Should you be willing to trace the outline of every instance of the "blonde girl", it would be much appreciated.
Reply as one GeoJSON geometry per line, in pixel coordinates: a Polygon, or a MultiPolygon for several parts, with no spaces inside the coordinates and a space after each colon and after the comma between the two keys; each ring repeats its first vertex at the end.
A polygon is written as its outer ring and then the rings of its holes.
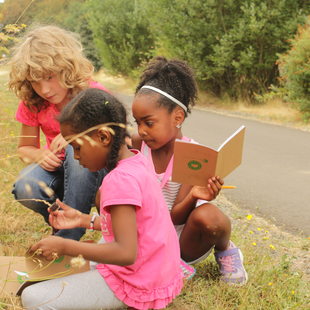
{"type": "MultiPolygon", "coordinates": [[[[59,123],[56,118],[69,101],[82,90],[91,87],[105,89],[102,85],[92,80],[93,67],[89,60],[83,55],[83,49],[77,35],[56,26],[47,25],[37,27],[29,31],[15,48],[10,64],[11,68],[9,86],[15,93],[20,100],[17,108],[16,117],[17,121],[21,123],[21,132],[18,147],[18,153],[20,157],[28,166],[22,171],[13,188],[13,192],[15,199],[28,208],[42,215],[48,224],[48,205],[54,202],[56,198],[60,198],[72,207],[85,213],[89,213],[97,189],[104,175],[103,171],[91,173],[79,165],[78,161],[74,160],[71,145],[65,149],[66,144],[61,135],[59,123]],[[45,137],[46,145],[40,145],[40,131],[45,137]]],[[[60,236],[77,240],[83,235],[85,230],[81,229],[52,231],[60,236]]]]}

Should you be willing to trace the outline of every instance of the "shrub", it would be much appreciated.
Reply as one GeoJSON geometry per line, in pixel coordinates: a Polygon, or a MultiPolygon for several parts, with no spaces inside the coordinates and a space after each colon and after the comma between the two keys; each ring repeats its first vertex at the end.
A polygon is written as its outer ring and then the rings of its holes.
{"type": "MultiPolygon", "coordinates": [[[[252,100],[256,93],[261,94],[267,90],[270,84],[277,82],[278,72],[276,62],[278,53],[283,53],[289,48],[288,39],[292,37],[296,31],[298,23],[302,23],[309,9],[302,1],[290,0],[223,0],[219,1],[211,0],[158,0],[153,2],[152,12],[149,16],[157,42],[169,55],[186,60],[195,69],[198,80],[204,88],[220,96],[227,94],[231,97],[252,100]]],[[[148,0],[143,1],[150,6],[148,0]]]]}
{"type": "Polygon", "coordinates": [[[151,54],[153,43],[153,38],[149,30],[149,25],[148,20],[144,15],[144,10],[138,6],[138,2],[130,0],[120,0],[116,1],[112,0],[91,0],[87,2],[88,4],[88,19],[90,27],[93,33],[94,40],[99,56],[104,67],[113,73],[128,75],[144,60],[149,58],[151,54]]]}
{"type": "Polygon", "coordinates": [[[300,26],[294,39],[291,40],[291,49],[286,53],[279,56],[278,64],[280,71],[280,80],[284,87],[290,100],[297,103],[299,109],[302,113],[305,120],[309,122],[310,116],[310,18],[308,18],[308,22],[302,27],[300,26]]]}

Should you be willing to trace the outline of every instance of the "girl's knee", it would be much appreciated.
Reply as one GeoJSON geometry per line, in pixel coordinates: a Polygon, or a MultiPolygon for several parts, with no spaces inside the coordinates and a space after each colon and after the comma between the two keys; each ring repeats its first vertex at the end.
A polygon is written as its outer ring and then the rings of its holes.
{"type": "Polygon", "coordinates": [[[189,219],[195,226],[200,228],[206,231],[212,232],[221,232],[230,231],[231,227],[231,223],[229,218],[218,208],[214,204],[206,203],[196,208],[192,213],[189,218],[189,219]]]}
{"type": "Polygon", "coordinates": [[[32,196],[33,196],[32,190],[33,186],[32,187],[30,183],[23,179],[19,179],[21,180],[17,180],[13,186],[12,193],[14,195],[15,199],[22,199],[29,198],[32,196]]]}
{"type": "Polygon", "coordinates": [[[50,197],[41,189],[40,189],[38,184],[33,182],[29,182],[25,179],[19,179],[13,186],[12,193],[14,196],[15,200],[19,202],[23,206],[33,211],[42,215],[47,223],[49,223],[48,219],[49,215],[47,210],[48,206],[44,201],[48,201],[51,203],[54,199],[54,197],[50,197]]]}
{"type": "Polygon", "coordinates": [[[36,309],[36,306],[40,305],[42,301],[38,300],[38,295],[37,291],[32,288],[32,286],[27,286],[23,291],[21,297],[21,301],[24,308],[31,309],[36,309]]]}

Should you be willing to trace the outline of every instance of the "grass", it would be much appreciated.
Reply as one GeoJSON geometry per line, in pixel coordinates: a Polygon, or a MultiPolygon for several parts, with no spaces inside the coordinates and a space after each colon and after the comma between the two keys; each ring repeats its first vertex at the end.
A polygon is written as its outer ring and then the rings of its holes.
{"type": "Polygon", "coordinates": [[[310,123],[305,123],[300,112],[295,108],[293,103],[285,102],[277,98],[271,99],[263,103],[252,104],[242,101],[234,102],[230,100],[221,100],[205,93],[200,93],[199,104],[199,108],[212,110],[221,113],[236,115],[242,117],[254,119],[259,121],[272,123],[303,130],[310,131],[310,123]]]}
{"type": "MultiPolygon", "coordinates": [[[[296,236],[283,232],[269,222],[233,205],[222,195],[217,200],[218,206],[232,218],[233,232],[232,240],[242,249],[245,259],[245,265],[249,275],[249,281],[247,285],[239,288],[227,286],[219,281],[217,267],[213,255],[195,266],[197,270],[196,276],[187,283],[183,291],[167,309],[174,310],[185,310],[210,309],[214,310],[237,309],[270,309],[274,310],[281,309],[309,309],[308,301],[310,288],[307,270],[309,263],[309,239],[300,236],[296,236]]],[[[0,154],[0,192],[1,196],[0,207],[0,255],[8,255],[20,256],[24,254],[29,246],[46,235],[50,234],[50,229],[39,215],[23,207],[13,199],[11,192],[12,185],[23,165],[16,155],[16,148],[20,126],[14,119],[17,103],[15,96],[7,90],[8,71],[6,67],[0,67],[0,139],[1,143],[0,154]]],[[[116,85],[114,80],[104,75],[98,75],[98,79],[111,89],[117,90],[126,86],[126,82],[118,77],[116,85]]],[[[19,298],[0,298],[0,309],[21,309],[19,298]]],[[[128,87],[128,92],[132,91],[133,87],[128,87]]],[[[87,234],[86,239],[92,236],[87,234]]]]}

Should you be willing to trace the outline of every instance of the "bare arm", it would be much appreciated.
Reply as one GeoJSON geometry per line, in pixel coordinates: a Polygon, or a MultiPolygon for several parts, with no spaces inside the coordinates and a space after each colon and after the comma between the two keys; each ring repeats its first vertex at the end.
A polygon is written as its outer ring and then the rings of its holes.
{"type": "MultiPolygon", "coordinates": [[[[53,259],[53,251],[59,255],[64,255],[77,256],[81,254],[85,259],[92,260],[101,263],[120,265],[129,265],[134,263],[137,255],[137,231],[135,206],[129,205],[119,205],[111,207],[111,214],[114,237],[114,241],[109,243],[99,244],[86,243],[53,236],[43,239],[31,247],[31,252],[34,252],[38,249],[42,249],[42,254],[48,259],[53,259]]],[[[80,226],[87,228],[89,227],[90,215],[80,213],[80,226]]],[[[100,222],[98,217],[95,223],[95,228],[100,227],[100,222]]]]}
{"type": "Polygon", "coordinates": [[[37,160],[40,156],[41,152],[40,148],[40,144],[39,127],[35,127],[29,126],[22,124],[19,141],[18,146],[18,154],[22,160],[26,162],[26,163],[33,162],[37,162],[37,160]]]}
{"type": "Polygon", "coordinates": [[[49,171],[53,171],[57,169],[63,162],[54,154],[50,150],[40,147],[40,128],[38,127],[29,126],[22,124],[21,132],[21,136],[19,140],[18,147],[18,154],[21,159],[26,163],[37,163],[44,169],[49,171]]]}

